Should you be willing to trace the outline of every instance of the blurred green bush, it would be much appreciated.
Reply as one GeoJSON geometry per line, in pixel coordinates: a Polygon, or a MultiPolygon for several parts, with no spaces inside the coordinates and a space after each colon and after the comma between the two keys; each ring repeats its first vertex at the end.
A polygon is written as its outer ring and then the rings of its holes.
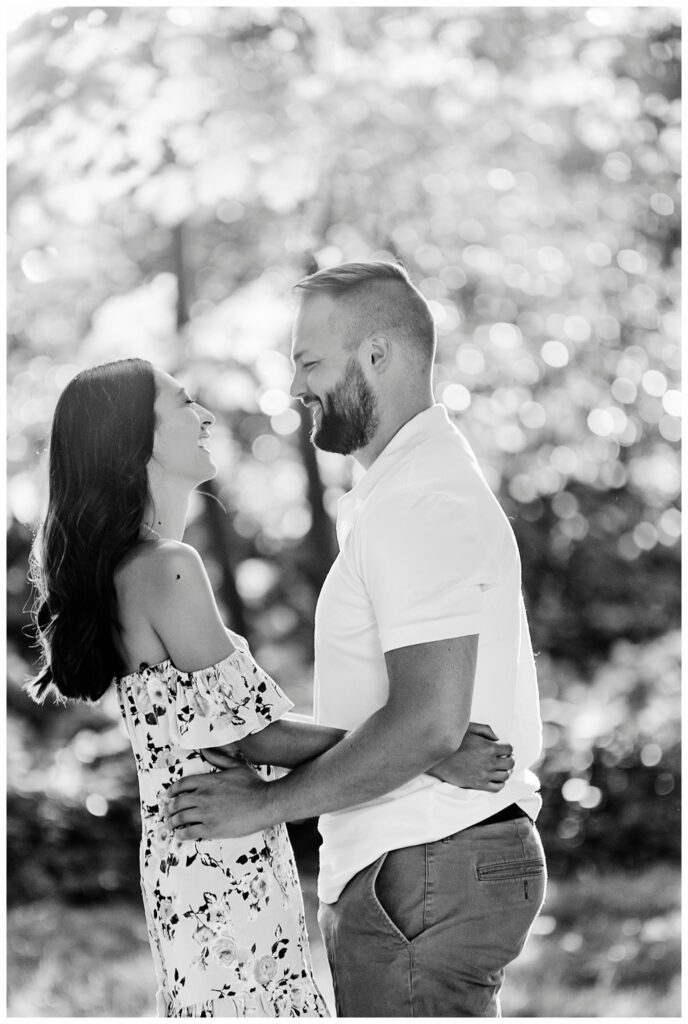
{"type": "Polygon", "coordinates": [[[615,866],[636,869],[664,860],[679,862],[681,845],[680,813],[681,803],[681,642],[678,630],[642,645],[619,640],[588,683],[582,680],[566,666],[543,657],[539,666],[545,746],[545,754],[541,769],[543,809],[537,824],[543,835],[551,870],[560,876],[591,862],[599,869],[615,866]]]}
{"type": "MultiPolygon", "coordinates": [[[[618,643],[590,681],[583,680],[572,665],[541,656],[539,667],[546,752],[538,772],[542,783],[543,809],[538,822],[552,873],[560,878],[592,863],[599,869],[616,866],[637,869],[662,860],[680,861],[680,640],[677,632],[644,644],[618,643]]],[[[22,699],[18,691],[23,665],[17,659],[12,665],[13,709],[9,723],[8,866],[10,906],[56,894],[77,904],[115,895],[138,896],[138,841],[140,828],[135,771],[127,738],[117,720],[118,710],[107,697],[103,711],[80,707],[52,712],[60,718],[59,730],[37,728],[18,714],[22,699]]],[[[315,822],[294,831],[300,852],[317,845],[315,822]]]]}

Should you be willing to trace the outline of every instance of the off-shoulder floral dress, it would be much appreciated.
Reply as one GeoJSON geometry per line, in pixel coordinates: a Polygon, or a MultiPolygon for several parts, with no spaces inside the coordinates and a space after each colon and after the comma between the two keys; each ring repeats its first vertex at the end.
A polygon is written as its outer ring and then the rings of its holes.
{"type": "MultiPolygon", "coordinates": [[[[244,638],[228,633],[236,648],[230,656],[209,668],[188,673],[177,670],[169,660],[116,680],[119,701],[135,755],[141,798],[142,838],[140,856],[142,894],[158,984],[157,1013],[167,1017],[325,1017],[329,1014],[313,977],[301,892],[289,839],[284,824],[234,840],[177,841],[162,822],[160,797],[173,782],[186,775],[216,770],[201,755],[200,749],[230,743],[266,727],[294,706],[269,676],[254,662],[244,638]]],[[[272,777],[270,767],[259,767],[263,779],[272,777]]]]}

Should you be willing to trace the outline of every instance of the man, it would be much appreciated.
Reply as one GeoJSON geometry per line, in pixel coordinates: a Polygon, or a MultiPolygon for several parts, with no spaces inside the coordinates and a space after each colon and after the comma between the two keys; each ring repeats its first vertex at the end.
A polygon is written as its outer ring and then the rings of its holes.
{"type": "Polygon", "coordinates": [[[529,769],[540,753],[540,723],[534,663],[521,592],[519,555],[510,525],[484,480],[468,444],[432,396],[435,329],[427,303],[399,264],[375,262],[348,264],[312,275],[299,283],[302,300],[293,331],[294,395],[313,411],[313,442],[323,449],[353,455],[367,472],[339,503],[337,529],[340,551],[320,594],[315,621],[316,721],[350,730],[337,746],[269,786],[235,771],[180,784],[171,803],[173,825],[205,818],[210,799],[214,808],[209,835],[243,834],[280,822],[321,814],[320,917],[340,1016],[497,1016],[504,967],[519,953],[544,897],[546,864],[534,821],[540,806],[537,779],[529,769]],[[514,770],[498,792],[454,788],[423,773],[459,745],[472,718],[487,722],[513,745],[514,770]]]}

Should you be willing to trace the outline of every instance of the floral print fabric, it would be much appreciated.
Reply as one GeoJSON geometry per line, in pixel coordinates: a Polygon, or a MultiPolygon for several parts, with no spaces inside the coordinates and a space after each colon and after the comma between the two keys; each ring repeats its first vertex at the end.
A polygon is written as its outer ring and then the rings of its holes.
{"type": "MultiPolygon", "coordinates": [[[[289,839],[284,825],[234,840],[176,841],[161,819],[161,798],[170,784],[185,775],[216,770],[203,758],[199,748],[231,743],[272,723],[294,705],[252,658],[244,639],[230,632],[235,649],[229,657],[209,668],[189,673],[178,671],[169,660],[117,680],[119,702],[136,759],[141,799],[142,838],[140,856],[142,893],[158,983],[157,1014],[170,1017],[232,1017],[329,1016],[313,976],[301,892],[289,839]]],[[[273,778],[273,770],[263,765],[257,769],[264,779],[273,778]]]]}

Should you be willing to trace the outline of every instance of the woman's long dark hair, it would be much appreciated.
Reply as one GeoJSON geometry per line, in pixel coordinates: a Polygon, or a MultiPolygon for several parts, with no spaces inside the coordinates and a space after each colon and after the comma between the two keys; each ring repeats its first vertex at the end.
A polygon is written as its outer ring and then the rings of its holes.
{"type": "Polygon", "coordinates": [[[31,578],[37,595],[32,614],[42,655],[40,671],[26,686],[32,697],[40,703],[51,690],[56,699],[67,698],[95,701],[103,695],[115,676],[123,674],[123,664],[113,638],[119,628],[113,578],[116,565],[137,542],[149,493],[147,467],[153,451],[156,388],[153,367],[143,359],[122,359],[80,372],[66,387],[58,401],[53,420],[49,456],[49,497],[47,514],[37,534],[31,556],[31,578]]]}

